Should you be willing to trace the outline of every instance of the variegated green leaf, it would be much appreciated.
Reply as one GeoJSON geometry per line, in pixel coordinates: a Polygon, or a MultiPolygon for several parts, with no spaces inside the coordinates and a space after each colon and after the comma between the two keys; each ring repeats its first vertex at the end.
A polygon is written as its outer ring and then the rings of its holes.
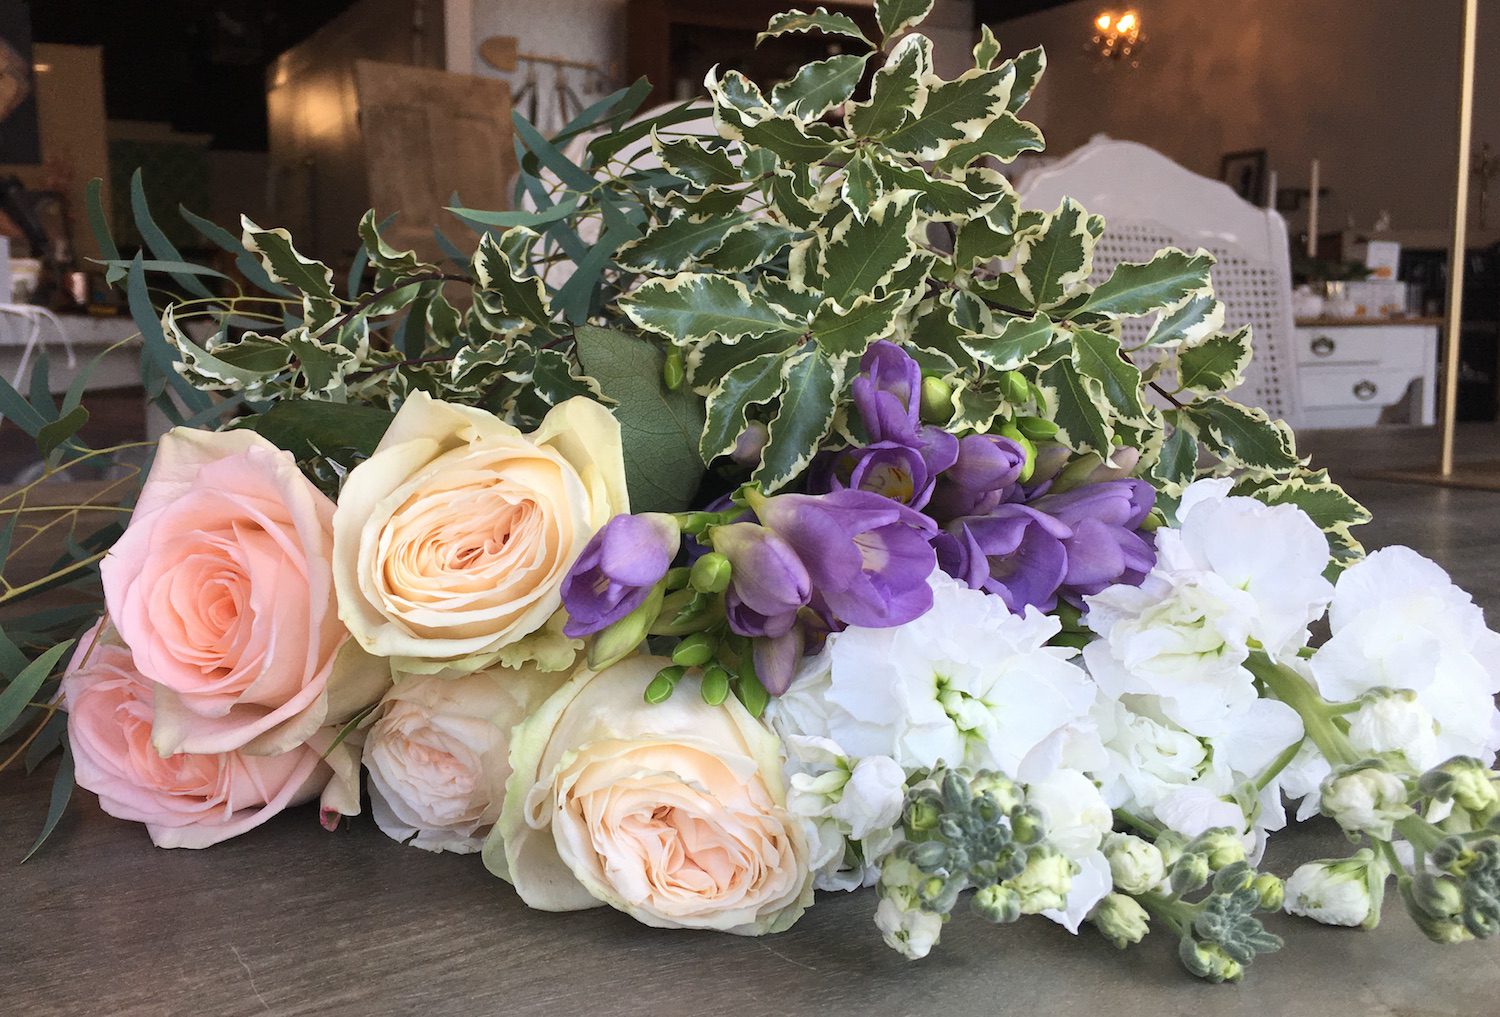
{"type": "Polygon", "coordinates": [[[476,282],[476,298],[494,318],[515,321],[518,325],[546,323],[552,318],[552,311],[544,283],[539,277],[517,270],[503,238],[487,232],[481,238],[471,262],[471,271],[476,282]]]}
{"type": "Polygon", "coordinates": [[[616,257],[617,264],[630,271],[647,272],[675,272],[721,247],[732,229],[748,221],[748,213],[739,213],[730,215],[682,215],[653,227],[645,236],[623,247],[616,257]]]}
{"type": "Polygon", "coordinates": [[[1018,369],[1055,341],[1056,331],[1054,324],[1046,314],[1037,313],[1029,317],[1013,317],[1006,320],[995,335],[964,334],[960,341],[964,349],[974,358],[996,370],[1009,371],[1018,369]]]}
{"type": "Polygon", "coordinates": [[[404,277],[419,273],[435,271],[435,266],[423,261],[413,250],[398,251],[390,246],[380,234],[375,214],[373,210],[366,212],[359,224],[358,231],[364,246],[369,263],[377,269],[378,273],[394,278],[404,277]]]}
{"type": "Polygon", "coordinates": [[[1369,523],[1371,513],[1330,479],[1326,471],[1320,470],[1295,476],[1264,481],[1242,480],[1232,489],[1232,493],[1251,496],[1269,505],[1292,504],[1303,510],[1346,554],[1339,556],[1345,560],[1359,557],[1363,550],[1351,531],[1353,527],[1369,523]]]}
{"type": "Polygon", "coordinates": [[[978,69],[985,70],[991,69],[1001,53],[1001,47],[996,37],[988,24],[982,24],[980,38],[973,48],[973,54],[975,65],[978,69]]]}
{"type": "Polygon", "coordinates": [[[774,491],[795,478],[806,468],[832,424],[842,379],[842,370],[817,348],[787,354],[782,358],[780,393],[777,409],[769,424],[769,438],[752,478],[765,491],[774,491]]]}
{"type": "Polygon", "coordinates": [[[915,117],[883,137],[884,144],[893,150],[923,161],[941,159],[956,145],[977,140],[993,120],[1005,110],[1010,97],[1014,70],[1010,65],[990,71],[971,70],[952,81],[930,85],[921,110],[915,117]]]}
{"type": "MultiPolygon", "coordinates": [[[[1014,200],[997,204],[983,215],[967,220],[958,227],[954,251],[955,264],[960,270],[969,271],[976,265],[1010,256],[1019,244],[1027,241],[1032,233],[1017,230],[1017,210],[1014,200]]],[[[1032,232],[1039,231],[1040,227],[1033,227],[1032,232]]]]}
{"type": "Polygon", "coordinates": [[[1059,426],[1058,441],[1079,452],[1092,451],[1108,457],[1112,451],[1112,432],[1107,418],[1096,397],[1076,370],[1071,359],[1061,359],[1038,374],[1037,384],[1047,402],[1048,416],[1059,426]]]}
{"type": "Polygon", "coordinates": [[[876,137],[895,131],[919,113],[926,97],[926,87],[923,83],[931,72],[931,42],[923,35],[907,35],[895,46],[884,65],[874,74],[871,97],[868,101],[852,104],[846,114],[847,127],[861,137],[876,137]]]}
{"type": "Polygon", "coordinates": [[[1182,348],[1178,360],[1178,383],[1182,389],[1204,392],[1220,392],[1235,388],[1243,381],[1243,373],[1251,359],[1251,327],[1247,325],[1235,332],[1212,336],[1198,345],[1182,348]]]}
{"type": "Polygon", "coordinates": [[[530,382],[530,387],[543,402],[550,406],[554,406],[571,398],[582,396],[602,401],[605,396],[600,384],[595,378],[579,373],[577,366],[568,355],[559,350],[544,347],[536,350],[530,382]]]}
{"type": "Polygon", "coordinates": [[[884,38],[888,40],[925,19],[930,13],[934,5],[934,0],[876,0],[875,5],[877,21],[884,38]]]}
{"type": "Polygon", "coordinates": [[[331,302],[338,302],[334,290],[332,269],[320,262],[304,257],[295,249],[289,231],[279,228],[266,230],[258,226],[246,216],[242,216],[242,243],[248,252],[258,255],[264,268],[273,281],[291,286],[307,295],[331,302]]]}
{"type": "Polygon", "coordinates": [[[725,186],[740,183],[742,174],[722,147],[709,147],[693,137],[663,142],[653,134],[653,148],[664,167],[673,173],[701,187],[725,186]]]}
{"type": "Polygon", "coordinates": [[[830,230],[818,253],[818,272],[825,295],[840,302],[850,302],[855,296],[871,293],[888,281],[894,272],[910,263],[919,250],[913,231],[917,210],[917,195],[910,191],[888,193],[873,204],[864,223],[849,215],[830,230]]]}
{"type": "Polygon", "coordinates": [[[730,339],[760,335],[797,326],[785,313],[763,298],[754,294],[741,282],[722,276],[687,272],[671,277],[648,280],[632,292],[620,298],[619,306],[638,327],[684,344],[718,336],[730,339]]]}
{"type": "Polygon", "coordinates": [[[947,424],[948,429],[958,431],[966,429],[981,433],[987,432],[1005,405],[1004,395],[997,386],[977,384],[973,378],[966,378],[956,387],[953,395],[954,415],[947,424]]]}
{"type": "Polygon", "coordinates": [[[1008,112],[1016,113],[1025,105],[1045,70],[1047,63],[1045,52],[1041,47],[1036,47],[1019,54],[1009,62],[1015,69],[1015,76],[1008,105],[1008,112]]]}
{"type": "Polygon", "coordinates": [[[780,353],[802,342],[803,332],[782,331],[731,342],[712,340],[699,343],[688,352],[685,359],[688,378],[695,393],[706,398],[729,371],[760,356],[770,353],[780,353]]]}
{"type": "Polygon", "coordinates": [[[1141,398],[1142,373],[1121,354],[1120,342],[1115,336],[1089,329],[1078,329],[1072,333],[1071,347],[1073,363],[1081,377],[1088,383],[1097,387],[1100,394],[1119,417],[1132,422],[1145,422],[1146,411],[1141,398]]]}
{"type": "Polygon", "coordinates": [[[1177,491],[1195,479],[1199,447],[1196,429],[1192,419],[1179,410],[1168,410],[1163,413],[1164,426],[1168,429],[1156,462],[1151,467],[1151,476],[1165,485],[1169,491],[1177,491]]]}
{"type": "Polygon", "coordinates": [[[1215,396],[1189,404],[1184,410],[1197,426],[1201,440],[1216,455],[1230,465],[1265,471],[1278,471],[1292,469],[1300,465],[1291,431],[1284,421],[1273,421],[1261,408],[1243,406],[1222,397],[1215,396]]]}
{"type": "Polygon", "coordinates": [[[699,447],[703,461],[708,463],[733,451],[738,438],[748,424],[748,413],[753,407],[766,404],[775,398],[781,387],[782,357],[779,352],[769,352],[737,366],[728,371],[706,400],[706,420],[699,447]]]}
{"type": "Polygon", "coordinates": [[[918,210],[935,221],[964,221],[983,214],[1000,202],[1013,195],[1004,179],[992,171],[976,172],[972,179],[948,180],[933,177],[919,166],[896,165],[882,161],[872,164],[886,191],[908,189],[918,192],[918,210]]]}
{"type": "Polygon", "coordinates": [[[869,54],[840,54],[804,65],[792,78],[774,86],[770,96],[771,105],[779,112],[789,114],[805,120],[816,119],[832,108],[847,101],[862,77],[869,54]]]}
{"type": "Polygon", "coordinates": [[[774,152],[780,158],[794,162],[812,164],[831,157],[840,149],[843,139],[829,126],[817,122],[805,124],[790,116],[771,116],[757,121],[749,122],[738,128],[725,127],[732,135],[751,145],[756,145],[774,152]]]}
{"type": "Polygon", "coordinates": [[[812,318],[810,330],[819,347],[828,357],[840,362],[861,356],[872,341],[891,336],[895,321],[905,302],[905,293],[897,292],[878,298],[865,293],[857,297],[847,310],[832,300],[825,301],[812,318]]]}
{"type": "Polygon", "coordinates": [[[843,201],[859,221],[864,222],[874,202],[884,194],[885,186],[866,152],[858,152],[846,165],[840,191],[843,201]]]}
{"type": "Polygon", "coordinates": [[[717,249],[700,259],[704,264],[726,274],[738,274],[764,264],[774,258],[799,236],[798,231],[764,219],[755,219],[733,226],[717,249]]]}
{"type": "Polygon", "coordinates": [[[965,166],[982,157],[990,157],[1008,164],[1024,152],[1041,151],[1046,147],[1041,131],[1032,123],[1021,120],[1006,110],[993,120],[976,140],[955,145],[941,160],[940,167],[950,170],[965,166]]]}
{"type": "Polygon", "coordinates": [[[1158,252],[1148,263],[1124,262],[1117,265],[1111,275],[1098,286],[1078,309],[1077,313],[1088,312],[1114,318],[1144,315],[1181,302],[1209,290],[1209,272],[1216,259],[1208,252],[1200,248],[1193,255],[1172,247],[1158,252]]]}
{"type": "Polygon", "coordinates": [[[1142,346],[1172,347],[1180,345],[1193,345],[1218,332],[1224,324],[1225,306],[1210,292],[1198,292],[1162,309],[1147,334],[1142,346]]]}
{"type": "Polygon", "coordinates": [[[1092,268],[1092,256],[1097,237],[1088,214],[1071,198],[1064,198],[1057,210],[1047,216],[1042,230],[1016,251],[1016,271],[1012,274],[1028,304],[1040,310],[1056,306],[1074,294],[1086,283],[1092,268]]]}
{"type": "Polygon", "coordinates": [[[794,10],[772,16],[766,30],[757,36],[757,45],[767,39],[790,33],[802,33],[814,31],[857,39],[873,47],[872,43],[851,17],[842,13],[830,13],[825,7],[819,6],[810,13],[794,10]]]}

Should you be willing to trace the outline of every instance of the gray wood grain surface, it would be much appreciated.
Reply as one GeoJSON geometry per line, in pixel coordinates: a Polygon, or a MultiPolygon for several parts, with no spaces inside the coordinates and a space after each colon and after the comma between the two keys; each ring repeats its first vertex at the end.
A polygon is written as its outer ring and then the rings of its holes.
{"type": "MultiPolygon", "coordinates": [[[[1283,916],[1270,922],[1287,940],[1285,951],[1259,960],[1239,987],[1201,985],[1179,970],[1170,938],[1160,934],[1130,952],[1119,952],[1087,930],[1077,938],[1040,919],[1000,929],[963,914],[946,928],[940,948],[927,960],[910,964],[882,946],[872,922],[874,894],[826,895],[790,933],[761,940],[647,929],[608,909],[560,916],[530,912],[472,856],[432,855],[389,842],[365,818],[333,834],[320,830],[313,808],[295,810],[244,837],[203,852],[154,850],[141,828],[109,819],[83,791],[43,852],[16,868],[44,815],[48,780],[0,775],[0,864],[4,864],[5,910],[0,923],[0,1015],[170,1017],[501,1014],[760,1015],[1054,1014],[1434,1017],[1500,1014],[1500,947],[1490,943],[1440,949],[1412,929],[1393,894],[1376,931],[1329,930],[1283,916]]],[[[1369,544],[1408,543],[1439,560],[1500,620],[1500,495],[1352,481],[1349,486],[1378,513],[1363,535],[1369,544]]],[[[1377,444],[1346,436],[1319,440],[1330,465],[1385,466],[1427,446],[1420,435],[1377,444]]],[[[1284,875],[1300,859],[1348,853],[1347,841],[1327,825],[1308,825],[1277,838],[1269,863],[1284,875]]]]}

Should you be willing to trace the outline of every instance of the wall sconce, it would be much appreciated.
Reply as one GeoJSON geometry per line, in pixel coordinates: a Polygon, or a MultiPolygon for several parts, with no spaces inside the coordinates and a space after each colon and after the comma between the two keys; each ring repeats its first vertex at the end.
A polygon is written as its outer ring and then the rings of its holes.
{"type": "Polygon", "coordinates": [[[1101,12],[1093,19],[1091,48],[1103,58],[1128,62],[1132,68],[1139,65],[1138,50],[1145,41],[1139,13],[1132,8],[1119,12],[1110,10],[1101,12]]]}

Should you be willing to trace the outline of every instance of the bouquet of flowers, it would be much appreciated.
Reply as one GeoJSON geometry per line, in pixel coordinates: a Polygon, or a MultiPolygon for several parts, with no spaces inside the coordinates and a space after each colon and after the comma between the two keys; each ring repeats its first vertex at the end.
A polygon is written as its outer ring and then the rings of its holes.
{"type": "Polygon", "coordinates": [[[925,956],[961,903],[997,924],[1039,914],[1076,932],[1087,922],[1122,948],[1164,928],[1194,976],[1231,982],[1279,942],[1256,916],[1279,908],[1333,925],[1374,925],[1391,877],[1414,922],[1440,943],[1489,936],[1500,922],[1500,639],[1439,567],[1405,547],[1365,554],[1350,532],[1368,513],[1298,455],[1288,427],[1228,398],[1250,357],[1249,328],[1226,331],[1206,252],[1169,251],[1095,275],[1092,255],[1105,223],[1073,202],[1026,210],[998,167],[1043,142],[1019,114],[1045,67],[1038,49],[1005,60],[986,29],[967,72],[945,81],[917,25],[933,0],[878,0],[879,38],[825,9],[777,15],[764,33],[824,32],[844,49],[767,91],[733,70],[708,75],[708,99],[640,117],[644,83],[604,99],[550,141],[519,120],[521,211],[453,210],[470,243],[435,232],[440,262],[390,247],[370,214],[347,286],[280,231],[244,221],[241,237],[183,213],[236,262],[243,284],[181,259],[134,188],[144,253],[125,260],[101,224],[102,259],[136,314],[147,390],[174,422],[143,472],[131,448],[90,448],[77,390],[55,406],[43,378],[30,399],[0,388],[0,410],[37,440],[47,476],[94,473],[127,497],[121,521],[85,536],[81,522],[103,502],[36,506],[37,483],[6,496],[3,541],[66,534],[64,558],[41,579],[5,578],[0,606],[73,588],[5,628],[0,723],[31,767],[62,750],[49,832],[75,781],[163,847],[208,847],[314,798],[329,829],[364,807],[390,838],[425,850],[475,853],[532,908],[614,907],[652,926],[760,935],[788,929],[822,891],[876,887],[880,935],[909,958],[925,956]],[[1357,847],[1279,878],[1256,868],[1291,801],[1297,818],[1331,816],[1357,847]]]}

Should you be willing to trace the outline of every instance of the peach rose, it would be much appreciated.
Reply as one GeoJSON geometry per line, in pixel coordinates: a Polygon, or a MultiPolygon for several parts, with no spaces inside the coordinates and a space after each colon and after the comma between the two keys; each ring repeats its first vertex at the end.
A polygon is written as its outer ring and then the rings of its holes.
{"type": "Polygon", "coordinates": [[[312,741],[276,755],[250,755],[242,751],[160,756],[152,745],[153,687],[136,671],[131,652],[111,635],[99,638],[100,624],[82,639],[60,686],[78,785],[96,794],[104,811],[117,818],[144,823],[153,842],[160,847],[204,848],[257,827],[287,807],[322,796],[325,816],[359,812],[357,746],[346,741],[321,758],[336,734],[331,728],[316,733],[312,741]]]}
{"type": "Polygon", "coordinates": [[[409,672],[486,667],[523,639],[541,630],[560,607],[560,583],[591,535],[613,515],[628,510],[619,426],[607,408],[586,398],[573,398],[553,408],[535,432],[526,435],[486,411],[437,401],[417,392],[406,401],[373,455],[349,473],[334,518],[334,568],[341,616],[357,640],[371,653],[392,658],[397,671],[409,672]]]}
{"type": "Polygon", "coordinates": [[[509,753],[512,730],[569,677],[566,673],[549,673],[530,667],[518,670],[485,670],[457,677],[419,675],[399,678],[372,716],[364,744],[363,761],[368,772],[372,814],[379,828],[391,838],[431,851],[477,852],[501,811],[506,782],[510,774],[509,753]]]}
{"type": "Polygon", "coordinates": [[[153,742],[160,755],[220,753],[240,749],[251,754],[276,755],[300,745],[326,724],[336,723],[379,698],[390,678],[383,664],[361,654],[338,619],[331,572],[333,503],[301,474],[293,457],[250,430],[211,432],[177,427],[163,437],[129,526],[100,566],[108,613],[144,677],[155,684],[153,742]]]}
{"type": "Polygon", "coordinates": [[[754,936],[789,928],[813,901],[808,842],[802,821],[787,812],[779,741],[732,697],[716,708],[703,703],[697,677],[685,678],[667,703],[648,705],[641,692],[667,659],[634,656],[599,673],[582,672],[546,701],[514,734],[510,753],[513,769],[501,817],[483,849],[487,868],[513,883],[523,900],[534,909],[565,911],[608,904],[651,926],[715,930],[754,936]]]}

